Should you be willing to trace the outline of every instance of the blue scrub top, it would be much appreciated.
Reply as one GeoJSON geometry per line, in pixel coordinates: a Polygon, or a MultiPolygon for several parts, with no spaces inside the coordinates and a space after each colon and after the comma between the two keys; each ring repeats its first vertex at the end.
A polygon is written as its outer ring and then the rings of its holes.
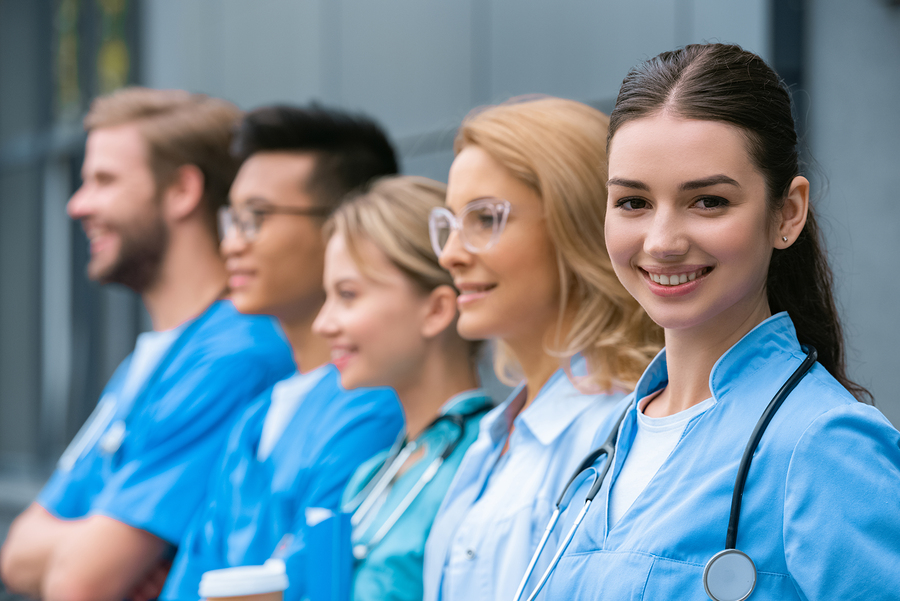
{"type": "MultiPolygon", "coordinates": [[[[434,519],[465,452],[478,435],[478,423],[487,411],[494,407],[484,390],[475,390],[457,395],[445,404],[440,413],[466,416],[463,433],[451,422],[442,420],[416,438],[417,448],[424,448],[425,452],[419,460],[392,483],[384,503],[377,511],[371,524],[359,538],[354,538],[354,544],[367,544],[420,479],[425,471],[461,434],[458,445],[441,465],[434,477],[419,493],[383,538],[372,548],[364,559],[355,563],[352,597],[355,601],[400,600],[416,601],[423,598],[422,580],[424,547],[434,519]]],[[[364,500],[359,495],[381,468],[390,453],[384,452],[363,464],[354,475],[344,492],[343,511],[353,513],[364,500]]]]}
{"type": "Polygon", "coordinates": [[[198,599],[199,580],[205,571],[244,565],[261,565],[272,555],[286,534],[294,537],[284,556],[290,585],[283,598],[288,601],[301,599],[305,595],[306,555],[304,540],[306,508],[317,507],[338,511],[342,492],[351,476],[361,463],[393,444],[403,426],[403,414],[395,394],[388,389],[360,389],[348,391],[341,388],[339,372],[330,364],[325,374],[305,396],[269,455],[260,462],[257,451],[272,396],[270,390],[248,409],[232,430],[220,464],[216,467],[203,510],[197,516],[179,549],[162,594],[161,599],[198,599]]]}
{"type": "MultiPolygon", "coordinates": [[[[745,488],[736,545],[753,559],[759,575],[751,599],[790,600],[898,599],[900,579],[900,434],[876,408],[859,403],[818,362],[805,376],[772,419],[754,455],[745,488]]],[[[636,433],[636,410],[633,402],[667,385],[667,371],[664,350],[649,366],[632,396],[623,402],[632,404],[621,427],[615,464],[548,585],[544,599],[608,599],[617,601],[643,599],[708,599],[701,580],[706,562],[724,547],[733,489],[741,457],[757,421],[778,390],[805,358],[789,316],[782,312],[759,325],[720,358],[710,374],[710,387],[716,404],[689,422],[677,446],[640,496],[614,526],[608,529],[609,484],[618,476],[636,433]]],[[[567,513],[580,511],[586,486],[577,491],[567,513]]]]}
{"type": "Polygon", "coordinates": [[[116,450],[97,443],[86,449],[69,469],[57,468],[36,501],[59,519],[76,519],[98,514],[147,531],[176,546],[201,502],[210,470],[217,461],[228,433],[239,415],[259,393],[295,369],[291,352],[277,325],[271,318],[239,314],[230,301],[217,301],[195,320],[187,324],[133,400],[119,398],[132,356],[125,359],[108,383],[102,398],[110,401],[113,414],[106,427],[106,432],[125,423],[124,437],[116,450]]]}

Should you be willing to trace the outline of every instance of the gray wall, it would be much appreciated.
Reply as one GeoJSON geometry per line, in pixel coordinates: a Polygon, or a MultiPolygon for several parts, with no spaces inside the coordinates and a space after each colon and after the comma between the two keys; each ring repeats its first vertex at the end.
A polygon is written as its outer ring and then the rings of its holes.
{"type": "Polygon", "coordinates": [[[822,195],[819,204],[826,219],[825,232],[833,261],[849,347],[850,375],[874,392],[876,403],[895,425],[900,425],[900,372],[897,349],[900,332],[900,278],[896,277],[900,245],[900,5],[883,0],[817,0],[809,3],[807,61],[811,153],[823,173],[815,178],[822,195]]]}
{"type": "Polygon", "coordinates": [[[372,113],[388,128],[402,150],[406,171],[445,180],[452,154],[450,148],[455,127],[472,107],[522,94],[545,93],[591,102],[610,110],[621,81],[630,66],[643,59],[681,44],[708,39],[736,42],[767,57],[769,50],[769,14],[766,0],[632,0],[628,2],[569,0],[394,0],[374,3],[369,0],[259,0],[251,4],[238,0],[156,0],[145,4],[141,73],[147,86],[191,89],[227,98],[246,108],[279,101],[302,102],[314,99],[372,113]]]}

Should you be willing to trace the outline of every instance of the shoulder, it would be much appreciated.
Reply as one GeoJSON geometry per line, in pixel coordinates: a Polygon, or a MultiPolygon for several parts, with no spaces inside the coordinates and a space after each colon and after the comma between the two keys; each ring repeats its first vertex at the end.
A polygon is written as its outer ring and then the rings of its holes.
{"type": "Polygon", "coordinates": [[[272,353],[272,352],[289,354],[290,350],[277,322],[271,316],[257,315],[246,315],[238,312],[230,301],[219,301],[209,309],[210,313],[195,333],[192,343],[212,353],[224,355],[236,352],[242,352],[253,354],[272,353]]]}
{"type": "Polygon", "coordinates": [[[346,391],[340,384],[340,377],[336,369],[331,366],[326,366],[328,371],[306,397],[301,405],[302,411],[316,421],[320,433],[325,429],[341,430],[354,423],[369,424],[376,427],[385,422],[401,422],[403,418],[401,406],[394,392],[387,388],[360,388],[346,391]]]}
{"type": "Polygon", "coordinates": [[[270,382],[288,375],[295,370],[291,351],[276,322],[267,316],[240,315],[229,301],[219,301],[210,308],[195,330],[185,333],[188,337],[172,361],[164,377],[180,380],[187,374],[188,378],[200,379],[213,376],[224,381],[247,380],[244,384],[255,386],[260,382],[270,382]]]}

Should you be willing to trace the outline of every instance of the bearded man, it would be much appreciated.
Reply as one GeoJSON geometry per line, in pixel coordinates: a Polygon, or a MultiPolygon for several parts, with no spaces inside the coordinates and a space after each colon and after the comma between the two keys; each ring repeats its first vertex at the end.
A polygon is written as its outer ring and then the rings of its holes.
{"type": "Polygon", "coordinates": [[[295,370],[290,350],[278,326],[269,317],[241,315],[227,299],[226,272],[217,248],[216,211],[224,204],[238,165],[228,151],[240,111],[224,101],[185,92],[132,88],[95,100],[84,122],[88,133],[81,185],[67,204],[68,215],[80,221],[90,242],[89,278],[100,282],[124,284],[141,295],[154,329],[139,336],[134,352],[121,364],[106,387],[96,409],[60,459],[58,467],[36,501],[17,518],[0,553],[0,573],[9,590],[52,601],[111,600],[143,597],[164,579],[169,562],[205,492],[207,481],[235,419],[256,395],[295,370]]]}

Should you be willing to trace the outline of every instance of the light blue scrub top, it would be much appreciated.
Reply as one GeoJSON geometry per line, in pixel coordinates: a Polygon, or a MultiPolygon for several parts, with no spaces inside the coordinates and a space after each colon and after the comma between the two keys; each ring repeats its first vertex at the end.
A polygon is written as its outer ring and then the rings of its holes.
{"type": "MultiPolygon", "coordinates": [[[[626,394],[620,391],[598,394],[583,394],[560,368],[551,376],[528,406],[519,411],[526,392],[524,383],[511,393],[508,399],[485,416],[479,424],[479,435],[467,451],[435,519],[425,547],[423,583],[425,601],[511,600],[514,595],[559,496],[574,469],[591,449],[595,433],[626,394]]],[[[586,365],[581,357],[572,360],[572,372],[581,373],[586,365]]],[[[548,545],[555,546],[557,539],[554,535],[548,545]]],[[[536,566],[541,570],[547,564],[543,561],[536,566]]]]}
{"type": "Polygon", "coordinates": [[[328,364],[327,372],[305,396],[268,456],[260,462],[257,452],[266,416],[271,403],[271,390],[267,391],[244,414],[234,427],[219,465],[214,468],[213,479],[204,502],[204,509],[191,525],[170,571],[161,599],[198,599],[199,580],[205,571],[244,565],[260,565],[271,557],[286,534],[294,536],[284,555],[290,585],[283,598],[288,601],[304,598],[306,573],[304,533],[306,527],[305,510],[309,507],[320,507],[338,511],[342,492],[351,476],[362,463],[395,442],[403,426],[403,413],[395,394],[386,388],[346,391],[341,387],[338,370],[328,364]]]}
{"type": "Polygon", "coordinates": [[[205,493],[205,483],[224,446],[226,437],[238,416],[262,391],[295,369],[291,352],[277,324],[271,318],[240,315],[230,301],[218,301],[185,327],[133,399],[119,398],[132,357],[125,358],[108,384],[101,397],[110,401],[115,410],[104,431],[125,425],[124,437],[116,437],[122,442],[114,449],[97,442],[85,450],[69,469],[57,469],[36,501],[53,515],[62,519],[76,519],[99,514],[151,533],[177,546],[205,493]]]}
{"type": "MultiPolygon", "coordinates": [[[[900,434],[876,408],[859,403],[818,362],[804,377],[772,419],[754,455],[745,488],[736,545],[753,559],[759,578],[750,600],[897,600],[900,593],[900,434]]],[[[545,599],[707,600],[701,577],[707,560],[724,548],[732,494],[741,457],[757,421],[774,395],[805,358],[789,316],[782,312],[759,325],[720,358],[709,375],[715,404],[688,424],[677,446],[640,496],[612,528],[608,528],[609,475],[545,590],[545,599]]],[[[621,428],[612,479],[619,474],[637,429],[633,398],[642,398],[667,385],[665,350],[650,364],[627,403],[632,403],[621,428]]],[[[581,510],[586,486],[576,493],[567,513],[581,510]]]]}
{"type": "MultiPolygon", "coordinates": [[[[367,544],[419,480],[435,459],[462,434],[460,441],[449,457],[443,462],[434,477],[420,492],[384,537],[372,548],[364,559],[355,563],[352,597],[355,601],[400,600],[422,600],[422,578],[424,546],[434,518],[466,451],[478,434],[478,422],[494,406],[484,390],[474,390],[455,396],[442,407],[441,415],[453,414],[465,416],[464,432],[451,422],[442,420],[416,438],[417,447],[426,449],[424,455],[391,485],[386,500],[377,512],[371,524],[353,544],[367,544]]],[[[350,481],[343,497],[343,510],[351,514],[364,499],[356,496],[370,483],[389,455],[393,458],[397,455],[385,451],[363,464],[350,481]]]]}

